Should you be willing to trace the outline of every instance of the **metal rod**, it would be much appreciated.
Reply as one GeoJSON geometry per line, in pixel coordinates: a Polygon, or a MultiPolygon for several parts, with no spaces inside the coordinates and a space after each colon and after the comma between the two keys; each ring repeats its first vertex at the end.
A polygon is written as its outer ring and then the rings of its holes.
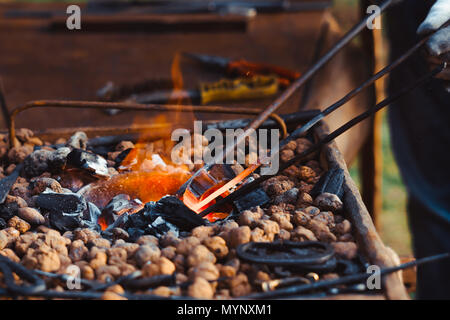
{"type": "Polygon", "coordinates": [[[290,141],[299,137],[321,120],[326,116],[339,108],[345,104],[364,89],[371,85],[371,84],[393,70],[395,68],[402,63],[426,43],[426,42],[432,34],[422,39],[402,55],[393,62],[375,74],[356,88],[351,91],[339,100],[328,107],[301,127],[292,132],[289,136],[280,143],[280,148],[286,144],[290,141]]]}
{"type": "MultiPolygon", "coordinates": [[[[372,17],[372,15],[367,15],[349,31],[323,56],[319,59],[303,74],[290,85],[276,100],[262,111],[246,128],[243,134],[237,137],[235,143],[227,147],[223,154],[222,159],[225,159],[228,155],[233,153],[237,145],[241,144],[247,138],[274,112],[284,103],[303,85],[343,48],[347,44],[366,27],[368,22],[372,17]]],[[[379,5],[380,13],[382,12],[392,4],[393,0],[385,0],[379,5]]],[[[195,177],[196,173],[192,176],[195,177]]]]}
{"type": "MultiPolygon", "coordinates": [[[[15,136],[15,118],[19,113],[32,108],[50,107],[69,108],[103,109],[116,109],[140,111],[154,111],[177,112],[197,112],[212,113],[235,114],[258,114],[262,111],[260,109],[245,107],[234,108],[219,106],[207,106],[185,105],[171,105],[149,104],[145,104],[117,102],[80,101],[49,100],[43,100],[39,101],[32,101],[15,108],[9,115],[9,124],[10,146],[12,149],[15,136]]],[[[284,136],[287,136],[287,130],[286,125],[281,117],[276,114],[271,114],[270,116],[279,126],[284,136]]]]}
{"type": "Polygon", "coordinates": [[[0,104],[1,110],[6,126],[9,127],[10,125],[10,120],[8,108],[6,102],[4,95],[3,84],[3,80],[2,82],[0,77],[0,104]]]}
{"type": "MultiPolygon", "coordinates": [[[[257,129],[267,118],[270,114],[274,112],[285,102],[305,83],[327,63],[337,53],[367,26],[368,21],[372,18],[372,15],[367,15],[346,34],[323,56],[295,81],[272,103],[249,125],[248,129],[257,129]]],[[[379,5],[380,13],[387,9],[392,4],[393,0],[385,0],[379,5]]],[[[245,140],[245,134],[240,138],[245,140]]]]}
{"type": "MultiPolygon", "coordinates": [[[[398,99],[411,90],[423,84],[440,72],[446,67],[446,63],[444,63],[439,66],[416,81],[412,84],[404,88],[392,96],[387,98],[378,104],[349,121],[300,154],[297,155],[290,160],[280,165],[279,172],[298,162],[313,153],[319,150],[324,145],[330,142],[340,135],[360,122],[374,114],[381,109],[398,99]]],[[[220,200],[200,213],[199,214],[203,217],[212,212],[216,211],[225,204],[226,204],[249,192],[276,174],[272,175],[264,175],[241,187],[226,197],[220,200]]]]}

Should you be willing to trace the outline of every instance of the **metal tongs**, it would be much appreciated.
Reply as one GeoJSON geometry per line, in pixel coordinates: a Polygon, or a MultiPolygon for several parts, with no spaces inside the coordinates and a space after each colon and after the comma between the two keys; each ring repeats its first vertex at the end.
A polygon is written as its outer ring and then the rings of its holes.
{"type": "Polygon", "coordinates": [[[250,242],[238,246],[236,253],[242,259],[252,263],[268,265],[274,267],[281,266],[303,271],[326,272],[336,269],[337,261],[334,255],[334,249],[330,244],[317,241],[305,241],[301,242],[289,241],[276,241],[274,242],[250,242]]]}

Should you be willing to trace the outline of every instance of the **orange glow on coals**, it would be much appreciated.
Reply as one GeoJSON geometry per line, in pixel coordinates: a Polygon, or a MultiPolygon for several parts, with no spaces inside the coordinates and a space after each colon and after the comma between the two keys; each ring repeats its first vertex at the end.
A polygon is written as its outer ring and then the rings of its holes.
{"type": "Polygon", "coordinates": [[[181,186],[185,182],[189,179],[190,174],[183,170],[175,170],[171,172],[160,171],[144,172],[132,172],[119,174],[106,181],[101,181],[94,184],[87,190],[85,196],[88,201],[92,202],[99,207],[105,207],[112,198],[119,194],[126,194],[133,198],[137,198],[144,203],[151,201],[156,201],[166,195],[174,194],[181,186]]]}

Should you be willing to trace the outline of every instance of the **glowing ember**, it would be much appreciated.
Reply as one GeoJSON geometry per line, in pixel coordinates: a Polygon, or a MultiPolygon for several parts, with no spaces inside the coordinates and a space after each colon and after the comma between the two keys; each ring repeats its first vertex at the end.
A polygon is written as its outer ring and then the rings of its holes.
{"type": "Polygon", "coordinates": [[[229,181],[220,185],[215,185],[211,186],[211,189],[206,192],[199,198],[195,197],[187,188],[183,200],[186,205],[192,210],[198,213],[210,206],[217,197],[221,196],[223,197],[229,195],[229,190],[235,186],[249,175],[255,170],[259,167],[259,164],[251,165],[240,173],[236,177],[229,181]]]}
{"type": "Polygon", "coordinates": [[[189,179],[190,174],[183,170],[175,170],[171,172],[162,171],[142,172],[134,172],[119,174],[107,181],[101,181],[91,186],[86,192],[85,196],[87,200],[92,202],[99,207],[105,207],[108,202],[115,196],[119,194],[126,194],[133,198],[138,198],[143,202],[156,201],[166,195],[174,194],[180,188],[183,183],[189,179]]]}

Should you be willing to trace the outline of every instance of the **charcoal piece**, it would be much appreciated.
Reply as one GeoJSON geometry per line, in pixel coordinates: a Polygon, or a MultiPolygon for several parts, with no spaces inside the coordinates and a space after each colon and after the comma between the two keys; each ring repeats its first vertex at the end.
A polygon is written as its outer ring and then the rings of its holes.
{"type": "MultiPolygon", "coordinates": [[[[136,228],[130,227],[132,228],[128,228],[127,231],[129,235],[129,241],[132,242],[136,242],[141,236],[145,235],[145,232],[143,228],[136,228]]],[[[130,216],[130,217],[131,218],[133,215],[130,216]]]]}
{"type": "Polygon", "coordinates": [[[123,151],[114,159],[115,163],[115,167],[116,169],[120,166],[123,161],[133,149],[134,148],[130,148],[123,151]]]}
{"type": "Polygon", "coordinates": [[[50,168],[53,171],[58,170],[64,167],[66,163],[68,154],[71,152],[71,149],[66,147],[61,147],[53,151],[48,163],[50,168]]]}
{"type": "Polygon", "coordinates": [[[107,162],[104,158],[98,155],[84,150],[78,149],[73,149],[67,156],[67,165],[72,166],[76,168],[84,170],[96,177],[103,178],[109,178],[110,176],[108,171],[107,162]]]}
{"type": "Polygon", "coordinates": [[[96,225],[99,217],[100,217],[101,213],[100,209],[94,204],[90,202],[88,202],[87,205],[87,209],[84,211],[82,216],[83,220],[84,220],[94,225],[96,225]]]}
{"type": "Polygon", "coordinates": [[[7,225],[6,221],[2,218],[0,218],[0,230],[4,229],[8,226],[7,225]]]}
{"type": "Polygon", "coordinates": [[[112,224],[108,225],[107,229],[104,231],[111,232],[112,229],[116,228],[120,228],[125,229],[129,219],[129,214],[126,212],[121,215],[117,217],[117,218],[112,224]]]}
{"type": "Polygon", "coordinates": [[[238,213],[240,213],[246,210],[249,210],[253,208],[258,206],[262,207],[270,201],[270,198],[262,188],[258,188],[240,197],[236,200],[233,203],[235,208],[238,213]]]}
{"type": "Polygon", "coordinates": [[[341,200],[344,192],[343,188],[343,184],[345,177],[343,169],[338,167],[333,167],[328,170],[319,180],[309,194],[314,198],[323,193],[329,193],[337,195],[341,200]]]}
{"type": "Polygon", "coordinates": [[[66,144],[69,147],[79,149],[86,149],[88,140],[87,134],[81,131],[78,131],[70,137],[66,144]]]}
{"type": "Polygon", "coordinates": [[[15,202],[12,202],[8,203],[0,205],[0,217],[7,221],[8,220],[17,214],[19,207],[17,203],[15,202]]]}
{"type": "Polygon", "coordinates": [[[102,216],[105,220],[108,225],[114,223],[118,217],[125,213],[132,214],[142,209],[143,205],[141,201],[137,199],[132,200],[128,195],[124,194],[119,194],[111,199],[111,200],[102,211],[102,216]]]}
{"type": "Polygon", "coordinates": [[[58,211],[51,211],[49,215],[49,221],[51,226],[56,229],[62,232],[71,231],[82,226],[81,213],[66,213],[58,211]]]}
{"type": "Polygon", "coordinates": [[[193,211],[188,208],[181,200],[174,196],[165,196],[151,206],[150,211],[150,216],[152,219],[160,216],[169,222],[173,224],[179,228],[184,231],[189,231],[198,226],[205,225],[207,224],[206,220],[193,211]]]}
{"type": "Polygon", "coordinates": [[[167,232],[172,231],[175,235],[177,238],[179,234],[179,231],[177,227],[164,219],[163,217],[159,216],[149,225],[152,234],[159,238],[166,234],[167,232]]]}
{"type": "MultiPolygon", "coordinates": [[[[23,168],[23,164],[18,164],[14,169],[12,173],[6,177],[0,180],[0,203],[4,203],[4,202],[12,187],[16,181],[20,173],[23,168]]],[[[28,157],[24,160],[26,160],[30,157],[28,157]]]]}
{"type": "Polygon", "coordinates": [[[83,196],[73,193],[52,193],[42,193],[36,197],[36,204],[39,208],[54,212],[72,214],[76,213],[80,215],[87,209],[87,205],[86,201],[83,196]]]}
{"type": "Polygon", "coordinates": [[[130,215],[127,225],[127,228],[132,229],[132,228],[137,229],[144,229],[150,221],[148,221],[144,215],[145,209],[142,210],[134,214],[130,215]]]}

